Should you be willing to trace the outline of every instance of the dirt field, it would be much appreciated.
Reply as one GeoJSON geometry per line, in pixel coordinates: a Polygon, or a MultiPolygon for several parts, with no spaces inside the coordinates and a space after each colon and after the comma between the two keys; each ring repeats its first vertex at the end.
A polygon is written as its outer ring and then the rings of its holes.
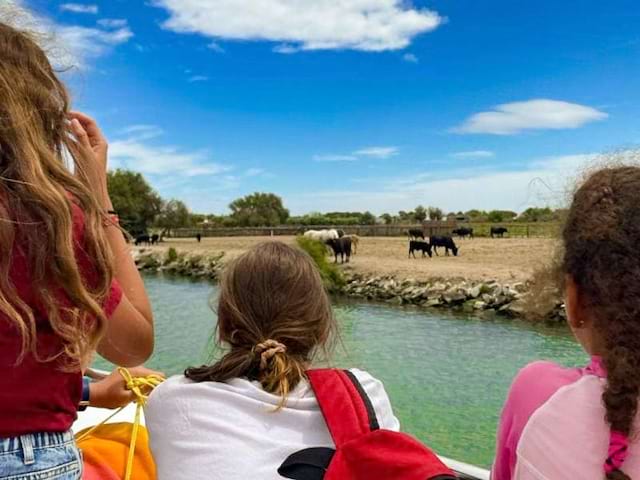
{"type": "MultiPolygon", "coordinates": [[[[419,280],[437,277],[448,278],[464,278],[472,280],[496,280],[505,282],[524,281],[529,277],[534,269],[548,261],[552,254],[554,245],[554,240],[536,238],[455,240],[460,250],[458,257],[447,257],[443,256],[423,259],[418,254],[416,259],[408,259],[408,242],[406,238],[384,237],[366,237],[361,239],[358,252],[346,268],[355,272],[379,275],[394,275],[400,278],[411,278],[419,280]]],[[[204,238],[199,245],[194,239],[167,239],[159,248],[165,249],[173,246],[178,250],[205,253],[212,253],[224,251],[227,257],[233,258],[252,246],[270,238],[266,237],[222,237],[220,238],[204,238]]],[[[274,239],[293,244],[295,237],[275,237],[274,239]]]]}

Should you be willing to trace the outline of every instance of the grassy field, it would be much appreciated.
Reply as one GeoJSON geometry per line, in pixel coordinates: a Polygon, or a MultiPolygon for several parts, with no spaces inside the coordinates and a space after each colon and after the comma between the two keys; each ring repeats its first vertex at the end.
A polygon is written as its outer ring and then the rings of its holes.
{"type": "MultiPolygon", "coordinates": [[[[472,280],[497,280],[503,282],[523,281],[529,278],[534,270],[549,261],[554,251],[555,241],[548,238],[511,238],[499,239],[477,238],[473,240],[455,240],[460,249],[459,256],[408,259],[408,239],[395,237],[362,237],[358,252],[344,268],[356,272],[378,275],[394,275],[400,278],[426,279],[433,278],[464,278],[472,280]]],[[[219,237],[215,238],[204,238],[200,244],[194,239],[169,239],[153,249],[165,249],[173,247],[180,251],[187,251],[197,253],[217,253],[224,251],[228,258],[233,258],[260,242],[271,241],[270,237],[219,237]]],[[[295,245],[295,237],[274,237],[275,240],[295,245]]]]}

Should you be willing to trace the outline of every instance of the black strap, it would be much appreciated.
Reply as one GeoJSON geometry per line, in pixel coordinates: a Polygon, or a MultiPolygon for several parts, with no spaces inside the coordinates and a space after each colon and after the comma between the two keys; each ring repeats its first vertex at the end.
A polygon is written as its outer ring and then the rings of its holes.
{"type": "Polygon", "coordinates": [[[371,401],[368,395],[364,389],[361,384],[352,372],[348,370],[343,371],[353,384],[357,390],[363,402],[368,414],[369,420],[370,430],[372,431],[379,430],[380,428],[376,413],[374,409],[371,401]]]}
{"type": "Polygon", "coordinates": [[[316,447],[303,450],[295,453],[288,457],[283,464],[279,467],[278,472],[282,477],[297,480],[322,480],[331,462],[335,453],[334,449],[323,447],[316,447]]]}

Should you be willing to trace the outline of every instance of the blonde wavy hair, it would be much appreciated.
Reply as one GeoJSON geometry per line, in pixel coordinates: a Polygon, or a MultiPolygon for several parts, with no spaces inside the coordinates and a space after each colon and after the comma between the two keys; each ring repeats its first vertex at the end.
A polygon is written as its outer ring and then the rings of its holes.
{"type": "Polygon", "coordinates": [[[82,149],[73,139],[67,118],[70,104],[68,92],[56,75],[45,53],[32,35],[0,21],[0,252],[20,252],[26,257],[36,303],[46,311],[48,323],[63,343],[63,350],[44,359],[37,352],[37,323],[33,305],[27,304],[19,295],[11,281],[12,255],[0,254],[0,314],[13,324],[21,340],[21,352],[16,361],[20,363],[26,354],[32,354],[40,361],[46,362],[63,357],[65,369],[76,369],[87,363],[105,330],[106,320],[101,306],[108,293],[113,275],[111,252],[103,231],[103,213],[96,199],[92,196],[84,166],[94,160],[91,152],[82,149]],[[89,285],[80,269],[75,256],[73,230],[72,201],[84,212],[85,232],[82,247],[93,263],[96,278],[89,285]],[[60,293],[64,293],[69,301],[62,300],[60,293]],[[74,165],[72,173],[66,162],[74,165]]]}

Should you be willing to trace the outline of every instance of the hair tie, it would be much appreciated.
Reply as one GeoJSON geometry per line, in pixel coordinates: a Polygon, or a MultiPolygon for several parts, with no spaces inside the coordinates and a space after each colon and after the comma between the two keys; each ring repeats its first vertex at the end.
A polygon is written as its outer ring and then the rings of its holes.
{"type": "Polygon", "coordinates": [[[608,452],[608,456],[605,462],[604,467],[605,472],[609,474],[617,470],[620,470],[628,455],[629,437],[621,432],[611,430],[608,452]]]}
{"type": "Polygon", "coordinates": [[[265,341],[256,345],[253,350],[255,354],[260,354],[260,370],[266,370],[269,360],[279,353],[285,353],[287,349],[285,345],[275,340],[269,339],[265,341]]]}

